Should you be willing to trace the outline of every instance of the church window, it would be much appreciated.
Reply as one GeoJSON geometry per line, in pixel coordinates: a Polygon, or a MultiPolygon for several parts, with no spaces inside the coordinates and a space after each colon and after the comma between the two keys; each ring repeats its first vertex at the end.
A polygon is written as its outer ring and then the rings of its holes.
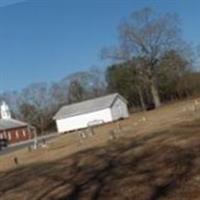
{"type": "Polygon", "coordinates": [[[17,140],[19,138],[19,134],[17,130],[16,133],[15,132],[16,135],[17,140]]]}

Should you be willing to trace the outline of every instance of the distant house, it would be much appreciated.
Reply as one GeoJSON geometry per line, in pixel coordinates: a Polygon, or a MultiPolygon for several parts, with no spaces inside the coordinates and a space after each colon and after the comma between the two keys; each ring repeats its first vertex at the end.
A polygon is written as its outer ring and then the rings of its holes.
{"type": "Polygon", "coordinates": [[[33,137],[32,136],[32,135],[28,124],[15,119],[12,119],[11,114],[9,108],[5,102],[3,102],[0,109],[1,113],[0,124],[0,140],[6,140],[8,143],[9,144],[15,143],[27,140],[33,137]]]}
{"type": "Polygon", "coordinates": [[[54,117],[54,119],[56,122],[58,132],[63,133],[61,132],[66,132],[79,129],[86,128],[86,127],[110,122],[121,119],[122,118],[126,118],[129,116],[126,99],[124,98],[120,95],[116,93],[114,94],[113,94],[85,101],[65,106],[60,109],[54,117]]]}

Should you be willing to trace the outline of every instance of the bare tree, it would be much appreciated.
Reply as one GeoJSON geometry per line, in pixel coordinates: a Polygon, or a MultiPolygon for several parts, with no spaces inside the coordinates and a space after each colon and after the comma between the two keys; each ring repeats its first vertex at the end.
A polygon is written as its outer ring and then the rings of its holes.
{"type": "Polygon", "coordinates": [[[78,79],[74,79],[72,80],[71,80],[68,90],[68,97],[69,103],[74,103],[79,102],[85,99],[86,99],[87,95],[87,92],[83,84],[81,84],[81,83],[78,79]]]}
{"type": "Polygon", "coordinates": [[[54,101],[54,100],[51,95],[51,85],[50,85],[46,83],[36,83],[38,84],[33,84],[24,89],[21,93],[20,103],[19,107],[20,113],[20,118],[27,121],[38,129],[39,132],[42,132],[48,128],[48,127],[52,122],[52,117],[55,112],[56,112],[57,106],[54,101]]]}
{"type": "Polygon", "coordinates": [[[150,8],[145,8],[137,12],[134,12],[130,17],[130,18],[120,25],[119,30],[119,44],[117,48],[107,48],[103,50],[103,57],[110,58],[118,59],[127,61],[136,58],[142,60],[137,64],[138,76],[142,79],[149,85],[153,101],[156,107],[159,107],[161,103],[157,83],[157,76],[159,69],[159,61],[162,56],[168,51],[179,48],[181,43],[180,31],[178,19],[176,15],[167,13],[162,15],[155,12],[150,8]]]}
{"type": "Polygon", "coordinates": [[[88,84],[89,94],[90,99],[91,98],[93,98],[104,95],[107,93],[106,88],[105,72],[96,67],[92,67],[92,69],[91,67],[87,73],[89,74],[88,84]]]}
{"type": "Polygon", "coordinates": [[[83,100],[100,96],[105,94],[106,92],[105,74],[102,71],[95,67],[94,67],[89,70],[75,73],[65,78],[65,79],[68,83],[68,97],[69,103],[78,102],[83,100]]]}

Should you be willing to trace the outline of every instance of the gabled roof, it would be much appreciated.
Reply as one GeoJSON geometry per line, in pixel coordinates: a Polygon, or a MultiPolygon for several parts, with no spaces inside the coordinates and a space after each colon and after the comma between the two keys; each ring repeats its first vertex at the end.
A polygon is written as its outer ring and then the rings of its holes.
{"type": "Polygon", "coordinates": [[[117,93],[113,94],[112,94],[101,97],[96,98],[80,102],[80,103],[71,104],[66,106],[61,107],[60,109],[53,118],[54,120],[59,119],[61,119],[78,115],[92,112],[104,109],[111,107],[114,102],[117,99],[115,98],[119,98],[122,99],[127,105],[127,102],[122,96],[117,93]]]}
{"type": "Polygon", "coordinates": [[[29,124],[13,119],[0,119],[0,129],[1,131],[4,130],[18,128],[23,127],[28,125],[29,124]]]}

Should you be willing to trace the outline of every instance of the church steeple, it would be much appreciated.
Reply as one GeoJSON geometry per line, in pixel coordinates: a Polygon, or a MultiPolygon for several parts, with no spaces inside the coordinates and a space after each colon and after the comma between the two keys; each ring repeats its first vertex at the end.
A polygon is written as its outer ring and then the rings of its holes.
{"type": "Polygon", "coordinates": [[[0,108],[1,114],[1,118],[4,119],[11,119],[11,113],[9,108],[7,104],[3,101],[1,107],[0,108]]]}

